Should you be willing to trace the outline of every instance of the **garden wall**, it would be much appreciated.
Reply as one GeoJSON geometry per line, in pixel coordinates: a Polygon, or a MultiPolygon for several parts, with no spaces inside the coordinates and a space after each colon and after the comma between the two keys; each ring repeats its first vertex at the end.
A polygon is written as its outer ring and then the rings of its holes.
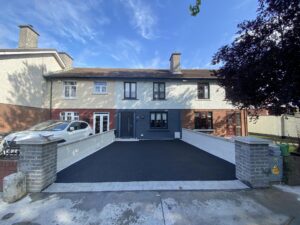
{"type": "Polygon", "coordinates": [[[235,164],[235,145],[233,140],[223,138],[191,130],[183,128],[182,131],[182,140],[196,147],[209,153],[225,160],[231,163],[235,164]]]}
{"type": "Polygon", "coordinates": [[[74,142],[68,143],[63,143],[58,145],[57,154],[57,172],[58,172],[69,166],[86,157],[105,147],[113,142],[114,142],[115,138],[114,130],[112,130],[99,134],[93,135],[83,139],[78,140],[74,142]]]}

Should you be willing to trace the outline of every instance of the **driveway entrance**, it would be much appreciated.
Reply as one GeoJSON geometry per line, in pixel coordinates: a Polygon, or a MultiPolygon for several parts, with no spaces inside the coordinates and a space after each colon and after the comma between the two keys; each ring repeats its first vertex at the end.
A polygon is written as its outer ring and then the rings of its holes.
{"type": "Polygon", "coordinates": [[[148,181],[168,181],[219,180],[235,180],[235,165],[205,152],[180,140],[164,141],[157,141],[120,142],[115,142],[99,151],[91,155],[63,170],[58,173],[56,182],[61,183],[73,183],[108,182],[148,181]]]}

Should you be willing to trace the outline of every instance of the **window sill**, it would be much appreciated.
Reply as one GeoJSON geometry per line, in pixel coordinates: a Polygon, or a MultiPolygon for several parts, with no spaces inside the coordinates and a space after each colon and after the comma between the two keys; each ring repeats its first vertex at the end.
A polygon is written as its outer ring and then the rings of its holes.
{"type": "Polygon", "coordinates": [[[64,100],[77,100],[78,98],[77,97],[71,98],[63,97],[64,100]]]}
{"type": "Polygon", "coordinates": [[[124,98],[121,100],[138,100],[140,99],[134,98],[124,98]]]}
{"type": "Polygon", "coordinates": [[[161,128],[162,129],[158,128],[155,128],[151,129],[151,128],[147,131],[152,132],[170,132],[170,130],[169,129],[161,128]]]}
{"type": "Polygon", "coordinates": [[[167,99],[152,99],[152,101],[167,101],[167,99]]]}
{"type": "Polygon", "coordinates": [[[213,129],[193,129],[193,131],[202,132],[212,132],[215,130],[213,129]]]}
{"type": "Polygon", "coordinates": [[[92,95],[108,95],[108,93],[97,93],[93,92],[92,95]]]}

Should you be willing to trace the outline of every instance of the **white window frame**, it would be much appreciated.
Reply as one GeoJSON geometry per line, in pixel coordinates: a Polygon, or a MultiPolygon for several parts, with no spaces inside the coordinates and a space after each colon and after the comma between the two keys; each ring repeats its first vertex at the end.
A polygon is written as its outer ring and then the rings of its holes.
{"type": "Polygon", "coordinates": [[[66,99],[76,99],[77,95],[77,81],[71,80],[66,80],[68,81],[63,81],[63,97],[66,99]],[[75,94],[74,96],[70,96],[72,95],[72,87],[75,87],[75,94]],[[66,90],[67,86],[69,88],[68,93],[69,91],[69,96],[66,96],[66,90]],[[67,84],[71,82],[73,82],[76,84],[67,84]]]}
{"type": "Polygon", "coordinates": [[[93,93],[96,94],[107,94],[107,82],[103,81],[95,81],[94,84],[94,88],[93,93]],[[97,90],[97,85],[99,88],[99,90],[97,90]]]}
{"type": "MultiPolygon", "coordinates": [[[[107,131],[111,130],[109,129],[110,125],[110,116],[109,112],[94,112],[93,119],[93,128],[95,135],[96,133],[96,116],[100,116],[100,123],[102,126],[103,122],[103,116],[107,116],[108,117],[107,126],[107,131]]],[[[103,127],[104,126],[100,127],[100,133],[103,133],[103,127]]]]}
{"type": "Polygon", "coordinates": [[[79,119],[79,114],[78,112],[64,111],[62,112],[60,112],[60,120],[67,121],[78,121],[79,119]],[[70,117],[70,120],[67,118],[70,117]]]}

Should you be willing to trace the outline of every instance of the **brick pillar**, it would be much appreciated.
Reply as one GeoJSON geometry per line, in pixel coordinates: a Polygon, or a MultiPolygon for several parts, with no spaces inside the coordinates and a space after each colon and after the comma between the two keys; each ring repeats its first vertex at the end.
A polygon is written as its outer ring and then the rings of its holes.
{"type": "Polygon", "coordinates": [[[270,178],[269,177],[270,173],[269,158],[269,141],[267,140],[251,137],[239,137],[235,139],[236,176],[237,178],[251,187],[256,188],[268,187],[270,178]]]}
{"type": "Polygon", "coordinates": [[[36,138],[17,142],[20,146],[20,154],[18,166],[18,171],[23,172],[26,176],[26,183],[28,192],[40,192],[46,187],[53,183],[56,179],[57,155],[57,140],[53,140],[49,141],[44,138],[36,138]]]}

